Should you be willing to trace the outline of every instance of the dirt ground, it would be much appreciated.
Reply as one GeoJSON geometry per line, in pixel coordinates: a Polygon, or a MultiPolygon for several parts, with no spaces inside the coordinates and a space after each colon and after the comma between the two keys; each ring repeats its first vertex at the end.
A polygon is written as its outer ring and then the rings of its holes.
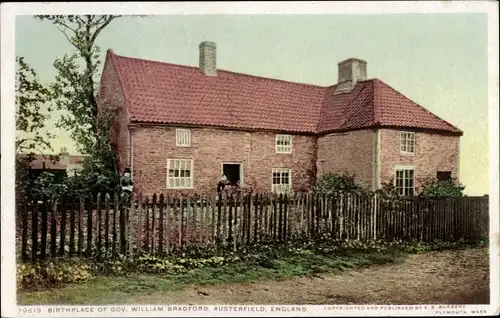
{"type": "Polygon", "coordinates": [[[145,296],[134,297],[131,303],[168,304],[240,304],[489,304],[489,257],[487,248],[472,249],[429,253],[412,255],[404,263],[396,265],[382,265],[348,272],[339,275],[323,274],[316,277],[299,277],[278,281],[210,286],[192,286],[181,291],[163,292],[145,296]]]}

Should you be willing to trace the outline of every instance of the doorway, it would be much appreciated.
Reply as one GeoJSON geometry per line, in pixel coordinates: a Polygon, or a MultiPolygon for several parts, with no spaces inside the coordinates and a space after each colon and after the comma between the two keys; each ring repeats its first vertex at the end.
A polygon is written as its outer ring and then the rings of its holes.
{"type": "Polygon", "coordinates": [[[222,171],[223,175],[225,175],[227,179],[230,183],[232,185],[236,185],[239,181],[241,186],[242,182],[242,173],[241,164],[239,163],[223,163],[222,166],[222,171]]]}

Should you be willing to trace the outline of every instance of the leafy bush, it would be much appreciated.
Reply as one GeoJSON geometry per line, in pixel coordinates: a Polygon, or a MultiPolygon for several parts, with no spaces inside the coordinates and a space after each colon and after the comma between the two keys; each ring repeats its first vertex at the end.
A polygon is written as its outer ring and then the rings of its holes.
{"type": "Polygon", "coordinates": [[[33,289],[58,287],[65,284],[72,283],[80,283],[86,281],[95,276],[95,271],[92,265],[85,261],[77,259],[69,259],[71,260],[58,261],[52,262],[54,261],[33,264],[29,263],[17,265],[16,277],[17,287],[25,289],[33,289]]]}
{"type": "Polygon", "coordinates": [[[344,175],[339,175],[332,173],[324,174],[321,179],[317,182],[313,189],[313,192],[318,195],[328,195],[338,193],[360,193],[364,192],[362,188],[356,184],[354,175],[342,174],[344,175]]]}
{"type": "Polygon", "coordinates": [[[421,196],[429,198],[459,197],[463,196],[463,192],[466,187],[462,185],[455,180],[440,181],[434,180],[428,180],[424,182],[422,189],[421,196]]]}

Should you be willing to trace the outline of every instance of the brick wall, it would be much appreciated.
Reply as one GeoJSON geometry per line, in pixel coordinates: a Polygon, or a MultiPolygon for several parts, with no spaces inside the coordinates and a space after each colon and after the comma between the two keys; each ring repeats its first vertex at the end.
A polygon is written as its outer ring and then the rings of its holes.
{"type": "Polygon", "coordinates": [[[108,56],[101,77],[101,83],[99,95],[99,114],[102,115],[105,111],[115,115],[116,117],[115,123],[110,132],[111,143],[117,148],[117,160],[120,171],[122,171],[124,167],[130,166],[129,149],[130,143],[129,139],[128,120],[127,110],[125,106],[125,100],[123,92],[119,83],[119,79],[108,54],[108,56]]]}
{"type": "Polygon", "coordinates": [[[400,150],[399,135],[400,130],[386,129],[380,129],[380,138],[381,146],[380,150],[381,170],[381,182],[393,182],[395,172],[393,171],[397,165],[406,165],[415,167],[415,179],[417,188],[421,185],[420,183],[423,179],[430,178],[436,178],[436,171],[451,171],[453,178],[458,178],[459,150],[460,137],[433,133],[415,132],[416,147],[414,155],[409,155],[401,154],[400,150]]]}
{"type": "Polygon", "coordinates": [[[318,160],[317,167],[318,178],[327,173],[344,174],[342,173],[354,174],[356,182],[365,188],[372,189],[373,185],[376,133],[372,130],[359,130],[342,133],[334,133],[319,137],[318,142],[318,151],[317,156],[318,160]]]}
{"type": "Polygon", "coordinates": [[[222,162],[237,162],[242,164],[244,185],[251,185],[256,191],[271,191],[271,174],[272,168],[292,168],[292,183],[294,190],[300,190],[311,186],[315,181],[316,153],[316,136],[308,136],[294,135],[292,143],[293,147],[292,154],[275,154],[275,133],[233,131],[207,128],[191,128],[191,147],[177,147],[175,140],[175,127],[143,126],[133,128],[134,158],[134,181],[135,189],[145,195],[150,195],[154,193],[173,193],[179,190],[167,190],[166,186],[167,174],[167,158],[194,159],[194,189],[180,191],[184,193],[195,192],[214,192],[222,174],[222,162]]]}

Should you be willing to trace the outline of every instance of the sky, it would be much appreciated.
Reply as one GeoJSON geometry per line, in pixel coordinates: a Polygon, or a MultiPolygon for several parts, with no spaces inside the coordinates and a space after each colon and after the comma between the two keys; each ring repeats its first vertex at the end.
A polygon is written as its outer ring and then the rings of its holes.
{"type": "MultiPolygon", "coordinates": [[[[367,60],[368,78],[379,78],[422,106],[464,131],[460,147],[460,177],[468,195],[482,195],[488,193],[488,38],[487,14],[483,13],[426,14],[334,15],[179,15],[120,18],[112,22],[100,35],[97,42],[101,49],[101,58],[104,59],[106,50],[110,48],[120,55],[193,66],[198,66],[198,44],[206,39],[217,43],[217,68],[283,80],[327,86],[337,82],[337,63],[351,57],[367,60]]],[[[48,83],[54,80],[55,72],[53,62],[56,58],[72,53],[73,49],[62,34],[49,22],[36,20],[31,16],[17,16],[15,23],[15,50],[17,56],[22,56],[37,72],[41,80],[48,83]]],[[[77,153],[69,134],[54,127],[57,114],[53,114],[47,128],[58,136],[51,143],[57,153],[61,147],[67,147],[70,152],[77,153]]]]}

